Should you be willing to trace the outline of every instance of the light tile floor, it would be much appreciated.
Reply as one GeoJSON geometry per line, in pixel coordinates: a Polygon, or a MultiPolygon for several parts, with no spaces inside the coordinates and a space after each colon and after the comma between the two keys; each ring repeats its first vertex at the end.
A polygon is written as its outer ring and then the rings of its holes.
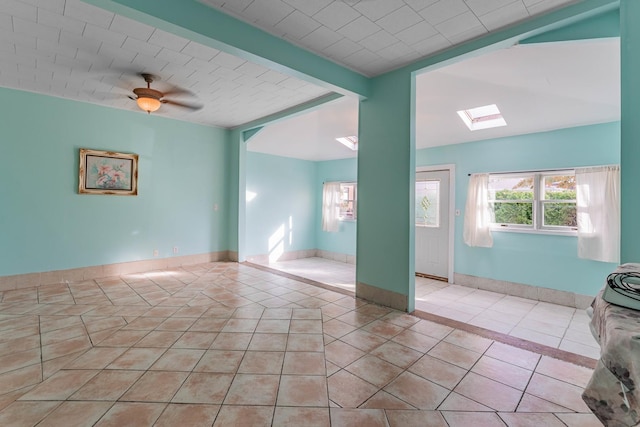
{"type": "MultiPolygon", "coordinates": [[[[589,329],[589,318],[584,310],[491,292],[419,277],[416,277],[415,308],[419,310],[560,349],[595,359],[599,358],[599,347],[589,329]]],[[[317,257],[271,263],[269,267],[355,292],[355,265],[335,261],[317,257]]]]}
{"type": "Polygon", "coordinates": [[[235,263],[212,263],[183,268],[0,293],[0,426],[8,426],[332,426],[574,426],[587,427],[600,425],[579,397],[592,370],[465,332],[278,275],[235,263]]]}

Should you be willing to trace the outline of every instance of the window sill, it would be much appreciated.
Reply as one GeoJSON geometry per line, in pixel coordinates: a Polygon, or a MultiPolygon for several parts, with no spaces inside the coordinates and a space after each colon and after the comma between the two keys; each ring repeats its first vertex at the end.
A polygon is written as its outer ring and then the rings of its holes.
{"type": "Polygon", "coordinates": [[[502,232],[513,233],[530,234],[549,235],[560,236],[573,237],[577,237],[577,231],[557,231],[546,229],[537,230],[531,229],[520,228],[512,227],[514,228],[504,227],[493,227],[493,226],[489,229],[493,232],[502,232]]]}
{"type": "Polygon", "coordinates": [[[358,220],[356,219],[344,218],[340,218],[339,221],[342,222],[354,222],[354,223],[358,220]]]}

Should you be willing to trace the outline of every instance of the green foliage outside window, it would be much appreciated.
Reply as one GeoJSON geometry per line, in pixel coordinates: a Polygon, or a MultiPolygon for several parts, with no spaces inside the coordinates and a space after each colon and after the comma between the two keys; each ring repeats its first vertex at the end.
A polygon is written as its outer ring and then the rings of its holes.
{"type": "MultiPolygon", "coordinates": [[[[533,192],[526,191],[502,190],[495,193],[495,200],[502,200],[506,201],[493,204],[494,209],[495,223],[504,224],[510,224],[533,225],[533,192]]],[[[549,226],[563,226],[576,227],[576,208],[575,203],[544,203],[544,225],[549,226]]],[[[575,200],[576,194],[575,190],[563,190],[561,191],[546,192],[545,196],[547,200],[575,200]]]]}
{"type": "Polygon", "coordinates": [[[527,191],[499,190],[495,194],[495,199],[509,201],[509,202],[494,203],[493,208],[494,208],[495,222],[503,224],[514,224],[531,225],[533,222],[533,205],[531,201],[533,198],[533,192],[527,191]],[[522,199],[522,203],[517,201],[522,199]]]}

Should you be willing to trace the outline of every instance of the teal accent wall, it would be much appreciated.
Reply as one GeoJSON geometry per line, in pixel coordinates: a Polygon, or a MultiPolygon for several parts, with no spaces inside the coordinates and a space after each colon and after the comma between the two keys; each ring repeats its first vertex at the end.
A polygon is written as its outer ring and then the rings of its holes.
{"type": "Polygon", "coordinates": [[[226,213],[228,196],[226,187],[228,151],[225,130],[162,118],[161,114],[151,115],[108,108],[7,89],[0,89],[0,114],[2,118],[0,152],[0,276],[151,259],[156,248],[160,257],[172,257],[174,245],[179,248],[178,256],[227,250],[228,240],[226,213]],[[139,196],[78,195],[78,151],[80,147],[112,151],[137,153],[139,157],[139,196]]]}
{"type": "Polygon", "coordinates": [[[253,152],[246,152],[246,189],[247,193],[246,210],[246,256],[261,255],[281,251],[286,252],[316,248],[315,235],[315,225],[318,220],[318,206],[315,192],[316,184],[316,163],[314,162],[253,152]]]}
{"type": "Polygon", "coordinates": [[[640,205],[640,198],[638,188],[640,181],[640,122],[638,115],[640,108],[640,55],[640,3],[636,0],[621,0],[620,5],[621,33],[621,180],[621,262],[640,262],[640,223],[639,219],[640,205]]]}
{"type": "Polygon", "coordinates": [[[321,212],[322,204],[323,183],[336,181],[347,182],[357,182],[357,158],[350,158],[348,159],[334,160],[317,162],[317,181],[314,191],[317,197],[318,215],[318,219],[316,222],[316,235],[317,249],[343,254],[352,255],[356,255],[356,239],[357,221],[340,221],[340,228],[338,232],[327,232],[322,230],[321,212]]]}
{"type": "Polygon", "coordinates": [[[358,185],[359,191],[359,212],[357,232],[357,243],[358,249],[356,271],[357,282],[407,296],[408,311],[413,311],[414,255],[412,224],[414,214],[413,203],[414,193],[412,189],[415,178],[415,143],[411,131],[411,103],[412,77],[410,73],[401,70],[372,79],[372,93],[368,99],[360,102],[359,117],[358,185]]]}
{"type": "MultiPolygon", "coordinates": [[[[577,167],[620,163],[620,122],[614,122],[504,138],[417,150],[416,165],[422,166],[454,163],[456,167],[456,208],[464,213],[469,173],[498,172],[577,167]]],[[[462,236],[464,219],[462,215],[456,218],[455,229],[455,272],[470,275],[545,287],[588,295],[595,295],[602,286],[607,275],[616,265],[577,258],[577,237],[501,232],[493,232],[494,244],[493,248],[471,248],[464,244],[462,236]]]]}

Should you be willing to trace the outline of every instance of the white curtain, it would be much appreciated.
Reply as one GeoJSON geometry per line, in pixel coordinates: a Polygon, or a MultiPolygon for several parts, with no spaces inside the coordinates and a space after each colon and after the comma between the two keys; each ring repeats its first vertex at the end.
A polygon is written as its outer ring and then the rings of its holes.
{"type": "Polygon", "coordinates": [[[606,262],[619,262],[620,254],[619,248],[620,244],[620,169],[618,165],[575,169],[577,196],[578,257],[606,262]]]}
{"type": "Polygon", "coordinates": [[[339,231],[340,194],[340,182],[328,182],[323,184],[323,197],[322,220],[322,227],[323,231],[331,232],[335,232],[339,231]]]}
{"type": "Polygon", "coordinates": [[[468,191],[465,209],[464,224],[464,241],[468,246],[493,247],[493,241],[490,229],[490,224],[492,221],[492,211],[489,202],[489,193],[488,188],[489,174],[473,174],[470,178],[468,186],[468,191]]]}

